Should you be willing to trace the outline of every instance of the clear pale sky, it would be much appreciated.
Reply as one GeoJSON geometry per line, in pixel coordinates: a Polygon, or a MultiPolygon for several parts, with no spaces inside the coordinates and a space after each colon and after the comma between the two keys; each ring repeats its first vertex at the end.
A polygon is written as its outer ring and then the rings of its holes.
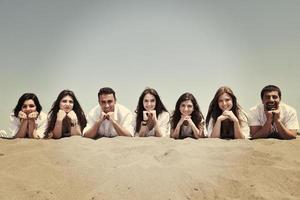
{"type": "Polygon", "coordinates": [[[299,80],[300,76],[300,0],[254,0],[250,1],[228,0],[200,0],[196,1],[182,0],[134,0],[107,1],[95,0],[0,0],[0,92],[1,96],[0,113],[0,129],[8,129],[9,115],[23,93],[30,92],[37,94],[43,107],[43,111],[47,113],[60,91],[64,89],[73,89],[86,114],[97,102],[97,93],[100,87],[109,86],[115,89],[119,103],[123,104],[133,111],[143,89],[147,86],[157,89],[165,105],[171,111],[180,95],[188,90],[196,96],[202,112],[206,115],[208,106],[216,91],[221,86],[226,85],[231,87],[235,93],[241,106],[246,110],[260,102],[260,90],[267,84],[277,84],[282,90],[282,100],[297,109],[299,114],[300,106],[299,80]]]}

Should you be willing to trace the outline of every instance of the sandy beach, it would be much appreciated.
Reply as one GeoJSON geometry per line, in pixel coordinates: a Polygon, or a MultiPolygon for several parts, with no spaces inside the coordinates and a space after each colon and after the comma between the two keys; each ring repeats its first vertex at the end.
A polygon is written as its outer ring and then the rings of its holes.
{"type": "Polygon", "coordinates": [[[247,140],[194,139],[176,140],[168,138],[128,138],[124,137],[106,138],[95,140],[75,136],[58,140],[9,139],[0,139],[0,199],[86,199],[90,200],[105,199],[162,199],[171,200],[196,199],[300,199],[300,143],[300,139],[285,141],[281,140],[269,139],[251,141],[247,140]]]}

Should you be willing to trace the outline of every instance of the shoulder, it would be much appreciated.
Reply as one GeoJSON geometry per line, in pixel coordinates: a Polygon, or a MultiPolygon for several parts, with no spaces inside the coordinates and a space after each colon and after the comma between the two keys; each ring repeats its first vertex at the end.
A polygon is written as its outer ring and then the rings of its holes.
{"type": "Polygon", "coordinates": [[[43,119],[47,119],[47,114],[41,111],[39,114],[39,118],[43,120],[43,119]]]}
{"type": "Polygon", "coordinates": [[[132,114],[130,110],[126,107],[118,103],[116,103],[116,106],[115,104],[117,112],[120,112],[120,114],[128,114],[128,113],[132,114]]]}
{"type": "Polygon", "coordinates": [[[282,102],[280,103],[280,107],[282,111],[283,112],[287,114],[296,114],[297,113],[295,108],[293,108],[293,107],[286,104],[282,102]]]}
{"type": "Polygon", "coordinates": [[[264,108],[263,104],[259,104],[250,108],[250,112],[258,112],[262,110],[264,110],[264,108]]]}

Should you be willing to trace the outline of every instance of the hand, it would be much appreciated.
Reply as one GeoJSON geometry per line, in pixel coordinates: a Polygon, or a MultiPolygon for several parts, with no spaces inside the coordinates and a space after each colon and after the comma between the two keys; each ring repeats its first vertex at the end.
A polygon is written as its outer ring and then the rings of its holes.
{"type": "Polygon", "coordinates": [[[232,111],[228,111],[226,110],[221,114],[228,117],[228,119],[229,119],[234,122],[238,122],[238,119],[232,111]]]}
{"type": "Polygon", "coordinates": [[[280,110],[278,109],[273,111],[274,119],[273,118],[274,122],[276,121],[279,121],[280,119],[280,110]]]}
{"type": "Polygon", "coordinates": [[[148,116],[151,114],[147,111],[143,111],[143,121],[148,121],[148,116]]]}
{"type": "Polygon", "coordinates": [[[108,112],[106,115],[106,119],[110,120],[108,121],[113,121],[114,119],[114,112],[108,112]]]}
{"type": "Polygon", "coordinates": [[[229,116],[225,115],[221,114],[223,115],[221,115],[216,119],[222,122],[223,121],[229,118],[229,116]]]}
{"type": "Polygon", "coordinates": [[[70,121],[74,124],[77,124],[78,121],[76,113],[72,110],[73,111],[71,111],[66,115],[72,120],[70,121]]]}
{"type": "Polygon", "coordinates": [[[273,122],[273,112],[275,111],[269,111],[265,110],[265,114],[267,119],[267,121],[272,122],[273,122]]]}
{"type": "Polygon", "coordinates": [[[27,116],[24,112],[20,111],[19,111],[18,115],[18,119],[19,117],[21,121],[27,119],[27,116]]]}
{"type": "Polygon", "coordinates": [[[60,109],[57,114],[57,120],[61,121],[66,117],[67,113],[64,111],[60,109]]]}
{"type": "Polygon", "coordinates": [[[38,112],[33,112],[28,114],[28,119],[35,119],[33,120],[37,119],[37,118],[39,114],[38,112]]]}

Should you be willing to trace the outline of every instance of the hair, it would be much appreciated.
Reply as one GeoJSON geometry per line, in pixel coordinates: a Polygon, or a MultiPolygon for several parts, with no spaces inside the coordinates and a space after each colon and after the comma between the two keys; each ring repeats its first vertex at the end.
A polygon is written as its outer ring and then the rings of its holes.
{"type": "Polygon", "coordinates": [[[168,112],[161,100],[160,97],[155,89],[151,88],[146,88],[142,93],[139,98],[137,107],[135,111],[136,115],[137,113],[136,120],[136,132],[138,132],[140,131],[141,123],[143,119],[143,112],[145,109],[143,103],[144,98],[146,94],[150,94],[154,96],[156,100],[155,111],[156,109],[156,116],[158,117],[163,111],[168,112]]]}
{"type": "Polygon", "coordinates": [[[263,97],[266,92],[270,92],[274,91],[278,92],[278,94],[281,100],[281,92],[280,88],[274,85],[268,85],[264,87],[261,91],[261,99],[263,99],[263,97]]]}
{"type": "Polygon", "coordinates": [[[215,94],[215,95],[213,99],[210,103],[208,111],[206,118],[206,124],[207,128],[211,117],[213,120],[213,125],[214,125],[217,119],[223,112],[219,107],[218,103],[219,97],[225,93],[229,95],[232,99],[232,101],[233,105],[231,110],[238,119],[240,123],[241,120],[240,117],[241,106],[237,103],[237,99],[233,92],[229,87],[225,86],[222,87],[220,87],[215,94]]]}
{"type": "Polygon", "coordinates": [[[115,91],[111,88],[109,87],[104,87],[100,89],[98,93],[98,99],[100,99],[100,95],[104,95],[113,94],[115,101],[116,99],[115,91]]]}
{"type": "Polygon", "coordinates": [[[85,115],[75,95],[72,91],[68,90],[63,90],[63,92],[62,90],[53,104],[51,109],[48,114],[48,125],[46,131],[46,136],[54,129],[57,117],[57,114],[60,109],[60,101],[66,96],[68,96],[72,97],[74,103],[73,107],[73,111],[76,113],[78,120],[78,122],[81,128],[81,132],[85,126],[86,126],[87,122],[85,115]]]}
{"type": "Polygon", "coordinates": [[[195,125],[198,126],[199,126],[204,119],[204,117],[200,109],[195,97],[194,98],[193,94],[187,92],[183,94],[182,94],[177,101],[175,107],[175,109],[172,116],[171,117],[171,128],[174,129],[175,129],[180,119],[181,119],[180,104],[185,101],[190,100],[193,104],[194,109],[191,115],[191,118],[195,125]]]}
{"type": "Polygon", "coordinates": [[[17,104],[13,111],[14,112],[14,116],[17,117],[18,117],[18,112],[22,110],[22,107],[25,101],[28,100],[33,100],[35,104],[36,108],[36,110],[39,114],[41,112],[42,108],[42,106],[41,106],[37,96],[35,94],[31,93],[24,93],[19,99],[17,104]]]}

